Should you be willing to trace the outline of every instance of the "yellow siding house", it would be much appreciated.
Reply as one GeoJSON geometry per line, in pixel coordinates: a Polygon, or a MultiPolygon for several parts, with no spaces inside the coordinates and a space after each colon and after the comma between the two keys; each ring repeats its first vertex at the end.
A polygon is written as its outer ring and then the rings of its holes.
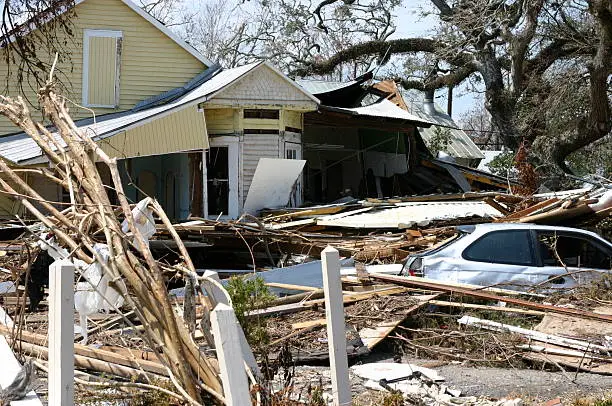
{"type": "MultiPolygon", "coordinates": [[[[71,101],[71,113],[78,127],[92,136],[107,153],[118,158],[127,193],[134,202],[147,195],[155,196],[165,208],[171,218],[182,219],[191,216],[221,215],[235,217],[240,214],[254,172],[260,157],[301,159],[302,113],[317,109],[318,100],[266,62],[225,70],[212,63],[129,0],[76,0],[73,25],[74,37],[66,40],[69,49],[57,68],[62,93],[71,101]]],[[[35,143],[4,118],[0,118],[0,158],[15,166],[32,167],[49,165],[35,143]]],[[[49,200],[60,202],[68,200],[66,192],[31,173],[26,180],[49,200]]],[[[8,196],[0,196],[0,216],[9,217],[24,210],[8,196]]],[[[8,96],[22,95],[31,101],[37,100],[34,92],[26,89],[24,94],[9,85],[8,96]]],[[[2,61],[0,67],[10,84],[16,69],[2,61]]],[[[54,58],[39,50],[41,58],[54,58]]],[[[103,179],[109,175],[101,168],[103,179]]]]}

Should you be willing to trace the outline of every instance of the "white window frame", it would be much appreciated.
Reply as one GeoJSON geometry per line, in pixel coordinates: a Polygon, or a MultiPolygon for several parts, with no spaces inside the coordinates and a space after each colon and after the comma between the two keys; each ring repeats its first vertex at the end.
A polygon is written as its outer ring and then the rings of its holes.
{"type": "MultiPolygon", "coordinates": [[[[114,108],[118,107],[119,99],[120,86],[116,84],[114,89],[115,95],[115,103],[111,105],[90,104],[88,100],[89,92],[89,63],[90,41],[90,37],[120,38],[124,38],[122,31],[108,30],[100,30],[84,29],[83,46],[83,61],[82,102],[85,107],[102,108],[114,108]]],[[[120,66],[117,60],[118,52],[115,52],[116,82],[119,83],[120,77],[120,66]]]]}

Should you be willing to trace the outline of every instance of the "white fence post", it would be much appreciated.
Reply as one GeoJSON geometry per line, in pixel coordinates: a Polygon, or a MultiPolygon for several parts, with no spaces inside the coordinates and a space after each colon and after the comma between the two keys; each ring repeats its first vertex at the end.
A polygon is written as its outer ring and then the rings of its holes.
{"type": "MultiPolygon", "coordinates": [[[[263,381],[264,377],[258,365],[255,357],[250,346],[247,341],[246,337],[242,328],[238,325],[238,334],[242,350],[242,353],[246,364],[250,369],[254,377],[259,381],[263,381]]],[[[218,286],[205,280],[203,284],[209,298],[213,307],[220,303],[229,305],[226,293],[218,286]]],[[[214,280],[220,284],[221,282],[217,272],[206,270],[203,275],[204,276],[214,280]]]]}
{"type": "Polygon", "coordinates": [[[344,315],[343,298],[340,272],[339,251],[329,246],[321,253],[323,284],[325,299],[328,344],[332,384],[333,406],[351,406],[351,392],[349,380],[349,375],[346,342],[346,331],[344,315]]]}
{"type": "Polygon", "coordinates": [[[49,362],[48,387],[48,406],[70,406],[74,404],[74,281],[74,266],[70,261],[63,260],[54,262],[49,269],[49,362]]]}
{"type": "Polygon", "coordinates": [[[229,306],[220,302],[214,309],[211,314],[211,322],[225,399],[228,406],[240,406],[251,405],[249,386],[240,342],[238,332],[240,328],[233,309],[229,306]]]}

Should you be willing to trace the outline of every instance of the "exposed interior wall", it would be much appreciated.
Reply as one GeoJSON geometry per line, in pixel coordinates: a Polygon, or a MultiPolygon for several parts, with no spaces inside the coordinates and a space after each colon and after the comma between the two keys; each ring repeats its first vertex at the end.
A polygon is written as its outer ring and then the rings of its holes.
{"type": "Polygon", "coordinates": [[[162,206],[170,218],[175,220],[186,219],[190,213],[190,175],[188,154],[184,153],[162,155],[120,160],[118,164],[124,189],[127,197],[133,204],[148,196],[156,198],[162,206]]]}
{"type": "Polygon", "coordinates": [[[304,200],[317,203],[330,202],[346,196],[359,197],[378,197],[381,193],[388,196],[393,193],[395,175],[408,173],[407,132],[389,132],[353,127],[328,127],[317,125],[310,125],[305,128],[303,139],[304,145],[304,157],[307,161],[304,200]]]}
{"type": "MultiPolygon", "coordinates": [[[[183,85],[206,68],[204,64],[126,5],[120,0],[87,0],[76,6],[74,10],[76,14],[72,20],[73,37],[63,33],[58,34],[58,43],[64,43],[65,52],[56,67],[56,77],[60,81],[63,94],[78,104],[82,103],[83,73],[83,39],[85,29],[122,31],[122,38],[120,67],[119,102],[117,108],[94,108],[97,115],[123,110],[131,109],[138,102],[169,90],[183,85]]],[[[16,85],[17,64],[8,66],[3,57],[0,61],[0,77],[6,78],[6,83],[0,83],[1,94],[16,96],[22,92],[16,85]]],[[[33,82],[23,84],[24,95],[33,105],[37,106],[36,90],[38,86],[33,82]]],[[[15,132],[19,130],[5,119],[0,116],[0,135],[15,132]]],[[[91,112],[71,105],[71,114],[74,120],[92,116],[91,112]]],[[[51,65],[54,57],[41,43],[38,51],[41,59],[51,65]]]]}
{"type": "MultiPolygon", "coordinates": [[[[238,210],[241,211],[247,196],[250,185],[260,158],[287,158],[286,150],[290,149],[298,151],[294,159],[302,159],[302,144],[303,112],[272,105],[265,106],[249,104],[239,107],[219,107],[212,104],[205,107],[206,124],[209,136],[216,140],[210,142],[216,146],[229,145],[229,140],[224,144],[218,142],[225,137],[235,137],[239,145],[239,166],[237,178],[233,180],[238,186],[238,210]],[[278,110],[278,119],[262,118],[244,118],[244,109],[255,109],[278,110]]],[[[300,204],[302,200],[301,178],[298,185],[299,195],[294,199],[293,204],[300,204]]]]}

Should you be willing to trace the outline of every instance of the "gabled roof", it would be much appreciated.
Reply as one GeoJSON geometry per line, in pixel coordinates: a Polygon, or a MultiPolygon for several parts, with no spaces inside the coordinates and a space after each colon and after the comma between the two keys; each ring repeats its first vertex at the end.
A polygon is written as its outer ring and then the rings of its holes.
{"type": "MultiPolygon", "coordinates": [[[[201,62],[207,66],[211,66],[214,64],[193,47],[184,41],[161,22],[156,19],[131,0],[120,0],[126,5],[140,16],[153,25],[161,32],[172,40],[178,45],[201,62]]],[[[62,12],[55,14],[50,20],[69,11],[72,8],[65,8],[62,12]]],[[[73,7],[74,7],[89,0],[75,0],[73,7]]],[[[9,41],[12,42],[15,40],[14,36],[10,36],[9,41]]],[[[30,32],[31,26],[23,32],[26,33],[30,32]]],[[[27,20],[24,25],[28,24],[27,20]]]]}
{"type": "MultiPolygon", "coordinates": [[[[264,61],[220,71],[203,83],[173,101],[158,106],[140,110],[133,110],[101,116],[94,119],[90,118],[77,121],[76,125],[81,131],[85,131],[96,141],[110,137],[119,133],[145,124],[185,108],[205,102],[215,97],[218,93],[260,67],[267,66],[279,74],[311,98],[315,102],[319,102],[316,98],[305,91],[280,72],[268,62],[264,61]]],[[[38,162],[37,158],[42,157],[42,152],[36,143],[25,133],[20,133],[14,135],[0,138],[0,157],[17,164],[29,164],[38,162]]],[[[59,135],[55,134],[56,140],[60,140],[59,135]]]]}

